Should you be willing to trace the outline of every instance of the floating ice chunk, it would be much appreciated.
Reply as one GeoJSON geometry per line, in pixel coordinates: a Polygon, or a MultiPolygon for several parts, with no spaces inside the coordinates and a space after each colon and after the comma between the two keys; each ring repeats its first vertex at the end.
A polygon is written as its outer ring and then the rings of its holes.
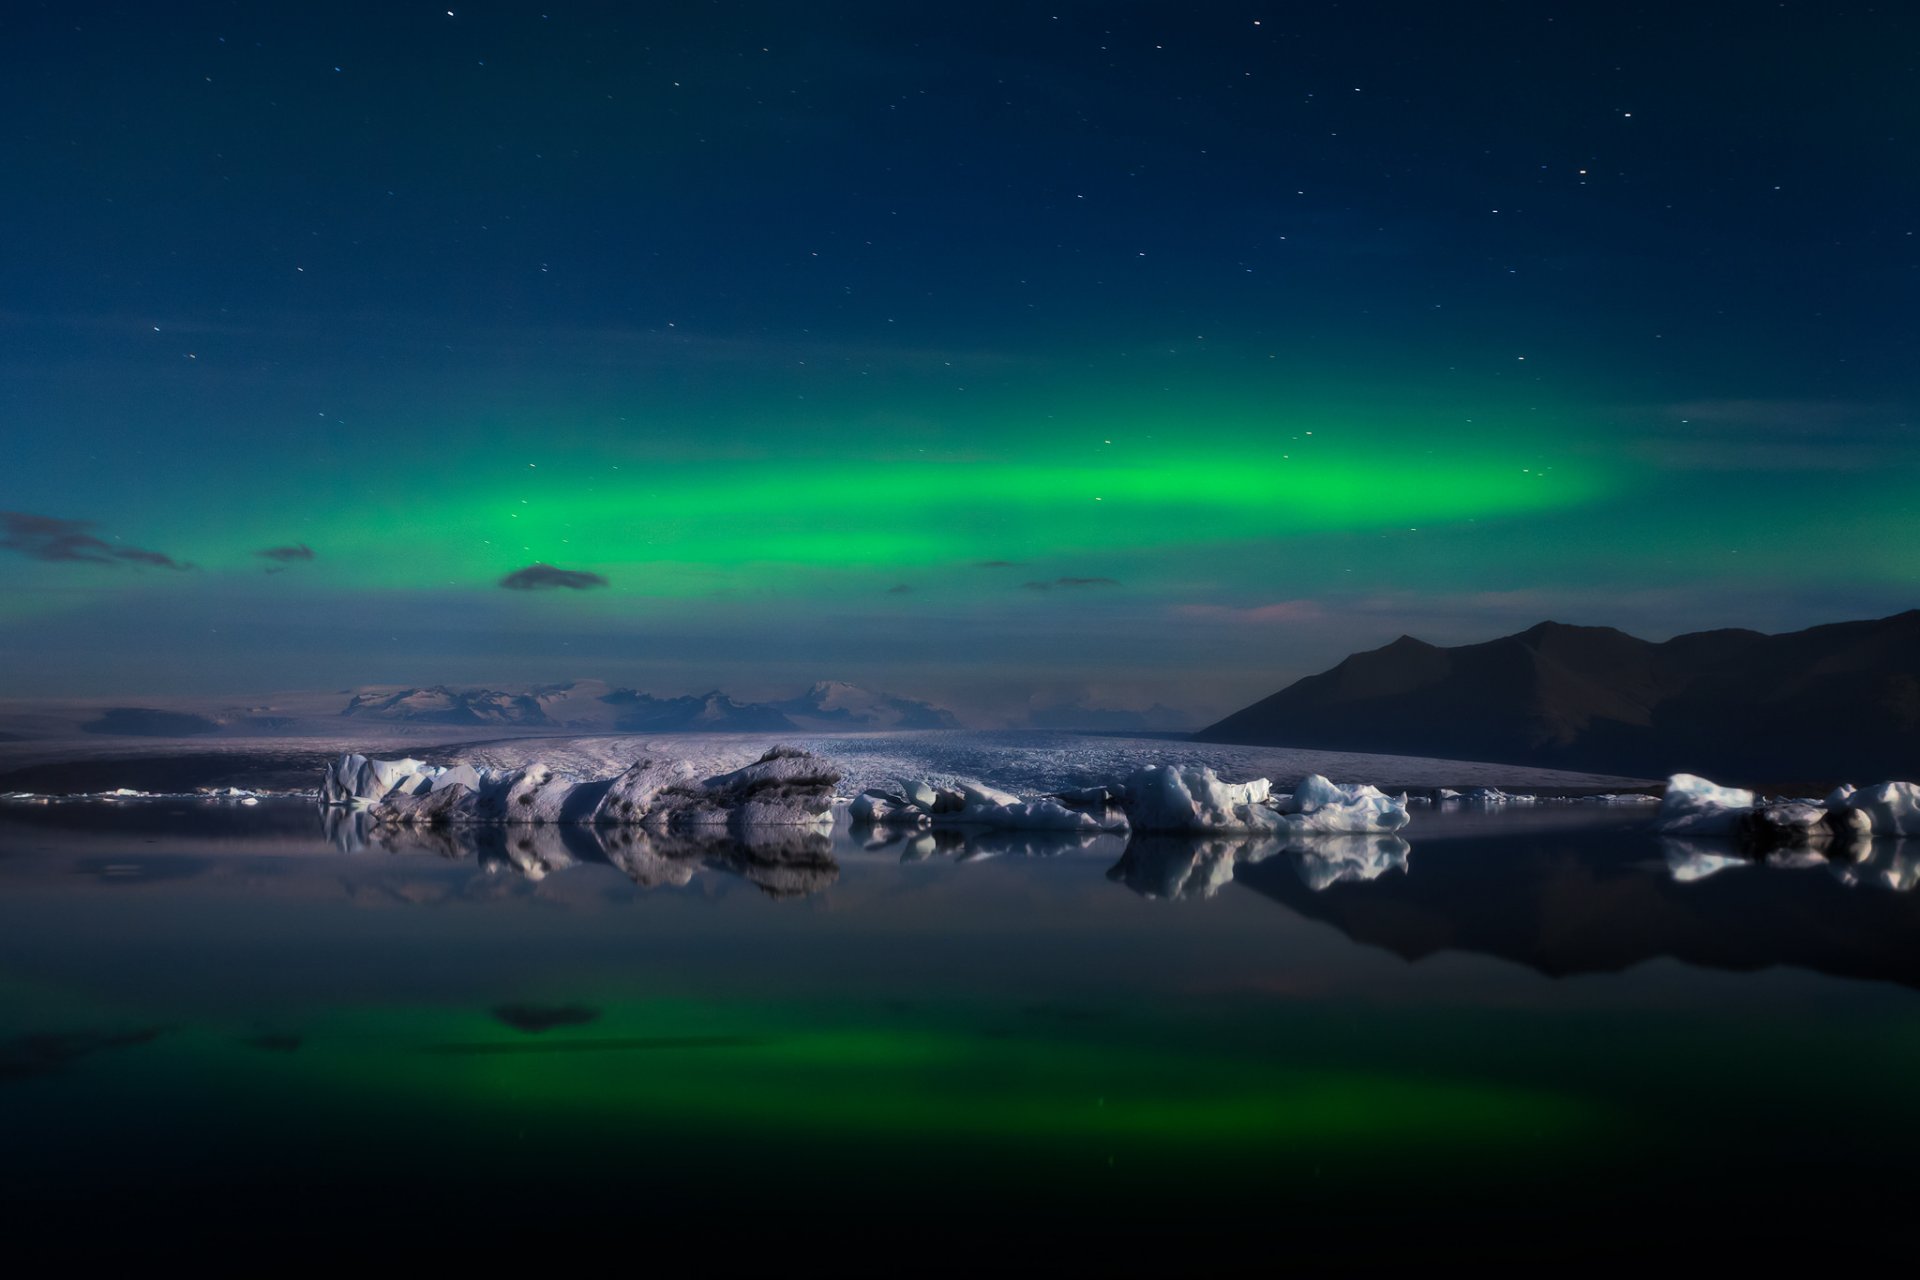
{"type": "Polygon", "coordinates": [[[1265,803],[1270,798],[1271,782],[1263,778],[1236,784],[1222,782],[1210,768],[1161,765],[1137,771],[1125,783],[1130,819],[1135,830],[1171,832],[1246,831],[1270,831],[1286,827],[1286,818],[1265,803]]]}
{"type": "Polygon", "coordinates": [[[645,820],[657,798],[669,789],[695,785],[696,780],[690,767],[681,761],[658,761],[643,757],[615,779],[595,809],[592,820],[599,825],[637,824],[645,820]]]}
{"type": "Polygon", "coordinates": [[[1656,820],[1656,829],[1673,834],[1712,835],[1732,834],[1740,818],[1754,810],[1755,798],[1751,791],[1720,786],[1696,775],[1676,774],[1669,778],[1656,820]]]}
{"type": "Polygon", "coordinates": [[[461,785],[477,792],[482,786],[487,773],[468,763],[460,763],[438,772],[430,777],[429,790],[436,792],[451,786],[461,785]]]}
{"type": "Polygon", "coordinates": [[[834,788],[841,778],[839,770],[819,756],[790,747],[774,747],[759,760],[740,769],[708,779],[701,788],[707,801],[726,812],[728,825],[738,827],[831,825],[834,788]]]}
{"type": "Polygon", "coordinates": [[[855,797],[849,807],[849,818],[854,825],[918,828],[931,826],[932,818],[927,809],[908,801],[906,797],[870,789],[855,797]]]}
{"type": "Polygon", "coordinates": [[[1885,782],[1852,792],[1845,800],[1845,808],[1868,815],[1872,833],[1877,836],[1920,836],[1920,784],[1909,782],[1885,782]]]}
{"type": "Polygon", "coordinates": [[[1289,826],[1296,832],[1392,832],[1403,828],[1410,819],[1406,796],[1389,796],[1369,784],[1335,785],[1322,775],[1308,775],[1282,806],[1289,826]]]}
{"type": "Polygon", "coordinates": [[[1851,783],[1843,783],[1830,792],[1824,803],[1830,809],[1838,809],[1846,807],[1850,798],[1856,793],[1856,789],[1851,783]]]}
{"type": "Polygon", "coordinates": [[[500,773],[461,766],[443,771],[416,761],[372,761],[360,756],[344,756],[330,767],[321,792],[326,804],[368,808],[379,822],[409,826],[460,824],[555,825],[644,825],[657,830],[723,829],[733,831],[759,827],[828,826],[838,770],[817,756],[778,746],[747,767],[700,781],[685,763],[642,760],[616,778],[581,782],[558,773],[542,762],[500,773]]]}
{"type": "Polygon", "coordinates": [[[407,826],[440,826],[455,821],[474,821],[475,792],[463,784],[456,783],[427,792],[410,795],[392,795],[369,807],[377,811],[373,815],[379,822],[407,826]]]}
{"type": "Polygon", "coordinates": [[[1126,816],[1115,812],[1096,813],[1073,809],[1048,796],[1029,801],[981,783],[963,780],[946,789],[925,781],[902,783],[904,795],[870,789],[854,800],[848,817],[858,825],[915,828],[933,826],[1092,833],[1127,830],[1126,816]]]}
{"type": "Polygon", "coordinates": [[[1127,828],[1126,818],[1117,816],[1097,816],[1092,813],[1068,808],[1055,799],[1043,798],[1029,801],[984,785],[964,781],[956,785],[963,803],[957,811],[934,810],[933,825],[973,825],[999,829],[1091,832],[1127,828]]]}
{"type": "Polygon", "coordinates": [[[1745,852],[1764,854],[1780,850],[1801,849],[1828,844],[1836,834],[1829,811],[1814,802],[1801,800],[1761,800],[1752,809],[1735,816],[1732,833],[1745,852]]]}
{"type": "Polygon", "coordinates": [[[417,759],[375,760],[350,752],[329,765],[321,789],[321,803],[327,805],[345,805],[359,807],[374,804],[394,794],[409,795],[429,789],[433,779],[445,771],[417,759]]]}

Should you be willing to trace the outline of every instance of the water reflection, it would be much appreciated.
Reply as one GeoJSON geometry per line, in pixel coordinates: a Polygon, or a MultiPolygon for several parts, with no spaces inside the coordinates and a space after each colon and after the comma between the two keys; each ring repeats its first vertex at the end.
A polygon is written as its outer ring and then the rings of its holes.
{"type": "Polygon", "coordinates": [[[865,852],[898,851],[901,863],[914,863],[942,856],[964,863],[1004,857],[1023,858],[1048,858],[1109,852],[1116,856],[1127,844],[1127,837],[1109,832],[1065,831],[1023,831],[949,827],[922,829],[874,827],[862,829],[856,834],[865,852]]]}
{"type": "Polygon", "coordinates": [[[1219,899],[1241,887],[1305,919],[1330,924],[1353,941],[1414,960],[1452,950],[1502,957],[1550,975],[1615,971],[1663,956],[1713,968],[1744,970],[1787,965],[1920,987],[1920,841],[1882,840],[1843,851],[1749,856],[1727,842],[1660,839],[1622,815],[1562,812],[1429,815],[1412,828],[1414,835],[1184,836],[934,829],[861,831],[762,826],[745,833],[659,834],[641,828],[559,825],[382,826],[340,809],[325,812],[325,838],[352,856],[357,874],[341,879],[337,858],[320,856],[312,808],[265,805],[240,813],[128,805],[0,815],[0,886],[36,884],[87,893],[164,894],[184,905],[212,893],[336,895],[343,884],[354,903],[502,902],[538,885],[542,901],[585,901],[606,884],[574,868],[611,868],[643,890],[693,885],[704,876],[746,881],[775,899],[802,899],[836,886],[853,866],[862,885],[913,893],[933,912],[976,912],[983,898],[1039,876],[1091,897],[1114,891],[1095,871],[1135,894],[1158,901],[1219,899]],[[939,863],[953,876],[925,876],[907,870],[939,863]]]}
{"type": "Polygon", "coordinates": [[[1829,862],[1821,856],[1753,860],[1722,844],[1659,841],[1656,860],[1646,856],[1652,843],[1643,832],[1619,829],[1486,837],[1432,844],[1407,874],[1316,886],[1310,875],[1284,873],[1270,860],[1240,858],[1236,878],[1246,887],[1302,916],[1331,924],[1354,941],[1418,960],[1446,951],[1478,952],[1511,960],[1552,976],[1618,971],[1662,957],[1711,968],[1743,971],[1790,965],[1842,976],[1882,979],[1920,988],[1920,895],[1904,891],[1914,886],[1917,858],[1910,842],[1877,842],[1858,863],[1829,862]]]}
{"type": "Polygon", "coordinates": [[[535,882],[576,865],[613,865],[641,888],[688,885],[701,870],[739,877],[777,898],[802,897],[830,886],[839,876],[829,833],[813,828],[766,826],[735,832],[656,833],[639,827],[597,827],[580,824],[411,826],[375,823],[363,812],[322,809],[326,838],[343,852],[475,860],[486,871],[514,874],[535,882]]]}
{"type": "Polygon", "coordinates": [[[1237,837],[1134,834],[1120,860],[1107,875],[1145,897],[1163,899],[1210,898],[1232,881],[1237,866],[1257,864],[1284,855],[1306,887],[1318,893],[1337,883],[1365,883],[1392,871],[1405,871],[1411,845],[1397,834],[1361,833],[1295,833],[1285,838],[1262,833],[1237,837]]]}

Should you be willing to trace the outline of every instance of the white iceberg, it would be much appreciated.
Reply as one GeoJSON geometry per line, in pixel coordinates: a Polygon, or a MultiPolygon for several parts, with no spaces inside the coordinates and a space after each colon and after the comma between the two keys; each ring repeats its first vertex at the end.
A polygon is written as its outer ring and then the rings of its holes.
{"type": "Polygon", "coordinates": [[[538,762],[507,771],[478,770],[464,764],[445,770],[416,760],[380,761],[349,754],[330,766],[322,789],[322,802],[333,807],[364,808],[376,822],[417,827],[470,824],[543,826],[548,825],[643,826],[659,831],[829,826],[837,770],[819,757],[788,747],[776,747],[746,767],[701,780],[685,763],[640,760],[617,778],[581,782],[538,762]]]}
{"type": "Polygon", "coordinates": [[[1732,835],[1739,820],[1754,810],[1755,798],[1751,791],[1720,786],[1696,775],[1676,774],[1669,778],[1656,820],[1656,829],[1667,833],[1681,835],[1732,835]]]}
{"type": "Polygon", "coordinates": [[[1265,777],[1238,784],[1222,782],[1210,768],[1162,765],[1136,771],[1125,783],[1129,817],[1135,830],[1155,832],[1270,831],[1286,828],[1286,819],[1268,804],[1272,784],[1265,777]]]}
{"type": "Polygon", "coordinates": [[[914,828],[939,827],[975,827],[988,829],[1095,833],[1129,829],[1125,815],[1107,810],[1099,813],[1070,808],[1051,796],[1028,800],[975,781],[961,780],[946,788],[925,780],[902,782],[900,793],[872,789],[862,792],[849,807],[849,819],[857,825],[914,828]]]}
{"type": "Polygon", "coordinates": [[[1334,784],[1322,775],[1307,775],[1279,808],[1294,832],[1361,833],[1391,833],[1405,827],[1410,820],[1406,795],[1389,796],[1369,784],[1334,784]]]}
{"type": "Polygon", "coordinates": [[[433,780],[446,770],[413,758],[394,760],[375,760],[359,754],[348,753],[329,765],[321,787],[321,804],[363,807],[379,802],[394,794],[410,795],[430,789],[433,780]]]}
{"type": "Polygon", "coordinates": [[[1909,782],[1884,782],[1874,786],[1855,790],[1844,800],[1844,809],[1866,814],[1871,824],[1871,833],[1876,836],[1920,836],[1920,784],[1909,782]]]}
{"type": "Polygon", "coordinates": [[[1694,775],[1681,774],[1671,777],[1656,820],[1656,830],[1679,835],[1732,835],[1764,846],[1819,843],[1837,838],[1848,843],[1872,837],[1920,835],[1920,783],[1885,782],[1866,788],[1838,787],[1823,800],[1757,800],[1751,791],[1721,786],[1694,775]]]}

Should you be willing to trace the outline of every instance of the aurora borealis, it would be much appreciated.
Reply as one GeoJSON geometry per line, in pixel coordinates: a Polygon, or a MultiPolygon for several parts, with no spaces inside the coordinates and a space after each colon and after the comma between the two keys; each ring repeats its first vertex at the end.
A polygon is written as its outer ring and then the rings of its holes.
{"type": "Polygon", "coordinates": [[[388,681],[529,681],[598,675],[669,693],[720,685],[751,695],[842,677],[1013,720],[1033,698],[1178,708],[1196,722],[1401,631],[1443,643],[1479,639],[1548,617],[1662,634],[1722,624],[1780,628],[1910,608],[1916,580],[1915,281],[1920,262],[1910,85],[1920,17],[1886,5],[1578,4],[1568,6],[983,4],[952,11],[883,4],[140,6],[67,2],[13,9],[3,59],[0,415],[9,445],[0,510],[57,523],[0,527],[0,694],[235,691],[388,681]]]}

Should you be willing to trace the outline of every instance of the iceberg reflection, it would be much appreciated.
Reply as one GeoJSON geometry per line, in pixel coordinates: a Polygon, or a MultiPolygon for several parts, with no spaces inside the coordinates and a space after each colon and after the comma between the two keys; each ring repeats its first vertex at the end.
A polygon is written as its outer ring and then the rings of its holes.
{"type": "Polygon", "coordinates": [[[1254,865],[1286,854],[1302,883],[1317,893],[1336,883],[1371,881],[1391,871],[1405,871],[1412,846],[1397,834],[1293,831],[1280,833],[1208,838],[1165,834],[1135,834],[1108,876],[1145,897],[1161,899],[1210,898],[1234,879],[1236,866],[1254,865]]]}
{"type": "Polygon", "coordinates": [[[416,826],[377,822],[365,810],[322,809],[326,835],[342,851],[476,861],[483,869],[537,881],[568,868],[590,864],[613,865],[641,888],[688,885],[702,869],[737,877],[778,898],[806,896],[830,886],[839,875],[829,832],[814,827],[770,826],[732,830],[719,827],[664,834],[637,827],[595,827],[581,824],[416,826]]]}

